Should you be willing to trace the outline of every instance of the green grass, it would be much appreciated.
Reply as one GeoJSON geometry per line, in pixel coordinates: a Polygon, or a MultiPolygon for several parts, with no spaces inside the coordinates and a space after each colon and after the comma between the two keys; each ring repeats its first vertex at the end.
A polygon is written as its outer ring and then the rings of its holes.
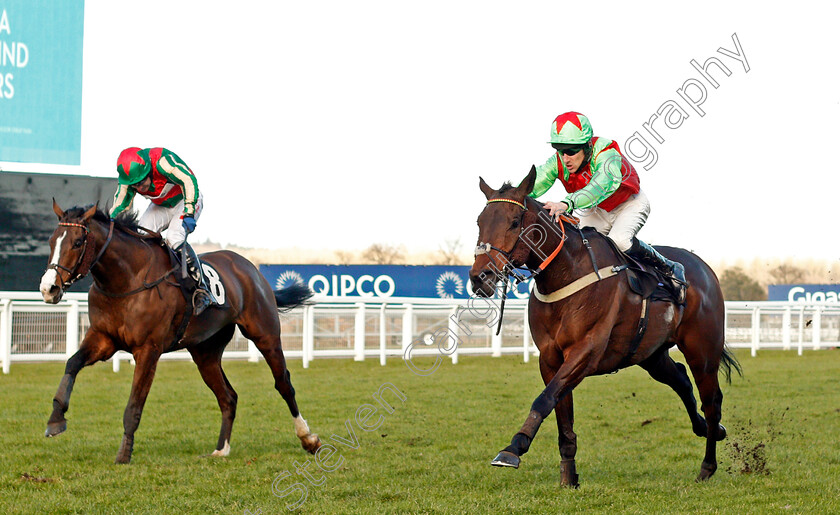
{"type": "MultiPolygon", "coordinates": [[[[303,414],[325,443],[332,434],[347,436],[343,421],[351,419],[361,446],[355,451],[339,446],[344,463],[337,471],[325,474],[322,486],[309,486],[302,513],[469,513],[492,512],[534,513],[585,512],[657,513],[840,513],[840,350],[812,352],[763,352],[757,358],[738,352],[746,376],[724,386],[724,421],[730,437],[719,445],[717,474],[704,484],[693,483],[703,457],[704,440],[693,436],[681,404],[673,391],[653,381],[638,367],[611,376],[587,378],[575,392],[580,490],[561,489],[555,416],[545,422],[519,470],[493,468],[488,463],[522,424],[532,402],[542,387],[535,360],[525,365],[520,358],[463,357],[456,367],[446,362],[431,377],[416,376],[396,358],[383,368],[376,361],[318,360],[302,371],[300,361],[291,361],[292,377],[303,414]],[[408,396],[376,431],[361,431],[353,420],[357,409],[384,383],[389,381],[408,396]]],[[[9,376],[0,376],[0,513],[259,513],[283,513],[293,497],[282,499],[272,494],[273,478],[312,457],[302,451],[284,402],[275,391],[266,363],[228,362],[224,367],[240,398],[229,458],[200,458],[214,449],[220,422],[217,403],[191,363],[161,363],[136,438],[132,465],[113,465],[122,432],[122,417],[134,368],[127,365],[116,375],[104,364],[81,371],[71,401],[66,434],[48,440],[42,436],[64,364],[15,364],[9,376]]],[[[282,489],[303,478],[294,475],[279,484],[282,489]]]]}

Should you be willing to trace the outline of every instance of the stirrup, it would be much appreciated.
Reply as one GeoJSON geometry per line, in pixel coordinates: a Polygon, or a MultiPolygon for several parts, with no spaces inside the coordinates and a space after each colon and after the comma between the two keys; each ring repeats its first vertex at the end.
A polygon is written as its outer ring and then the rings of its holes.
{"type": "Polygon", "coordinates": [[[192,298],[193,314],[195,316],[199,315],[208,307],[212,306],[212,300],[209,293],[205,290],[200,288],[194,290],[192,298]]]}

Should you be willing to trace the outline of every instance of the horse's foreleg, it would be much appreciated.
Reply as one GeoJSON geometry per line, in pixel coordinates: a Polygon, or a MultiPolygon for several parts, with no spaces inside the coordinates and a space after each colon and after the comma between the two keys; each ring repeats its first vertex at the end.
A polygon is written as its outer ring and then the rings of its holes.
{"type": "Polygon", "coordinates": [[[573,429],[574,419],[573,392],[569,391],[559,402],[555,410],[558,428],[558,442],[561,459],[561,485],[575,488],[579,487],[579,479],[576,470],[575,458],[577,449],[576,440],[576,434],[573,429]]]}
{"type": "Polygon", "coordinates": [[[130,396],[124,415],[124,434],[121,445],[116,458],[116,464],[126,464],[130,462],[133,449],[134,435],[139,424],[143,408],[153,380],[157,363],[161,354],[160,350],[150,345],[141,349],[134,354],[136,364],[130,396]]]}
{"type": "Polygon", "coordinates": [[[88,332],[85,337],[78,351],[67,361],[64,373],[53,401],[53,410],[49,419],[47,428],[45,432],[45,437],[51,437],[60,434],[66,430],[66,420],[64,415],[69,408],[69,401],[75,381],[76,376],[81,369],[98,361],[108,359],[116,352],[112,341],[107,337],[99,333],[88,332]]]}
{"type": "Polygon", "coordinates": [[[542,422],[557,405],[559,401],[576,387],[588,373],[588,366],[591,361],[589,353],[582,353],[579,357],[564,363],[532,405],[531,410],[525,422],[519,431],[512,439],[510,445],[500,452],[491,464],[495,466],[505,466],[518,468],[521,456],[527,452],[542,422]]]}

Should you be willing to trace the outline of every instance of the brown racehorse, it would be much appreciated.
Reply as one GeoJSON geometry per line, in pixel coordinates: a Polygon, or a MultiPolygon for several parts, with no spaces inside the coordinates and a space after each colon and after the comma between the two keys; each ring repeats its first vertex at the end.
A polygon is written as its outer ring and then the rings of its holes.
{"type": "Polygon", "coordinates": [[[579,484],[575,463],[576,435],[573,429],[573,390],[586,376],[610,373],[629,365],[640,365],[656,380],[670,386],[684,402],[695,435],[706,438],[706,451],[697,480],[706,480],[716,471],[716,442],[726,437],[726,429],[720,424],[722,396],[718,380],[719,365],[723,366],[728,381],[732,366],[740,373],[740,365],[724,345],[724,302],[718,280],[710,267],[694,254],[679,248],[657,247],[664,256],[684,264],[689,284],[685,306],[679,307],[670,302],[650,302],[647,328],[633,353],[631,343],[639,328],[643,302],[641,296],[631,292],[623,273],[596,281],[555,302],[546,297],[592,273],[594,261],[601,266],[622,263],[604,236],[594,236],[589,240],[595,257],[591,259],[582,235],[569,220],[558,224],[550,219],[540,203],[528,197],[534,186],[536,172],[533,168],[517,188],[507,184],[497,191],[480,179],[480,188],[489,201],[478,218],[479,244],[470,276],[475,294],[489,297],[495,293],[497,279],[506,278],[511,267],[526,266],[532,270],[542,270],[535,278],[535,286],[545,301],[540,301],[532,291],[528,311],[531,334],[540,352],[539,365],[546,388],[535,400],[525,423],[506,448],[493,460],[492,465],[518,467],[522,455],[526,453],[540,425],[553,409],[557,419],[561,460],[561,484],[571,486],[579,484]],[[667,350],[674,345],[683,353],[697,384],[705,418],[698,413],[690,380],[683,365],[672,360],[667,350]]]}
{"type": "Polygon", "coordinates": [[[129,401],[124,414],[124,433],[116,463],[130,463],[134,438],[161,354],[185,348],[189,351],[204,381],[216,396],[222,413],[221,431],[213,456],[227,456],[238,397],[222,370],[221,357],[237,326],[256,346],[265,358],[273,374],[276,388],[286,402],[295,422],[295,431],[307,451],[314,453],[321,445],[318,436],[311,433],[296,404],[295,393],[281,348],[280,327],[277,308],[291,308],[301,304],[310,294],[306,287],[295,286],[274,292],[256,268],[242,256],[228,251],[211,252],[201,257],[218,275],[215,293],[220,302],[189,321],[184,332],[178,330],[186,314],[186,302],[175,280],[169,254],[159,235],[147,236],[139,234],[135,215],[121,215],[112,224],[106,214],[94,206],[87,209],[76,207],[63,212],[53,200],[53,208],[60,222],[50,239],[50,262],[41,282],[41,291],[46,303],[59,303],[65,289],[77,279],[91,272],[94,282],[89,291],[89,327],[78,351],[67,362],[65,372],[53,401],[53,409],[46,431],[48,438],[66,430],[65,414],[77,373],[84,367],[109,358],[118,350],[130,352],[136,363],[129,401]]]}

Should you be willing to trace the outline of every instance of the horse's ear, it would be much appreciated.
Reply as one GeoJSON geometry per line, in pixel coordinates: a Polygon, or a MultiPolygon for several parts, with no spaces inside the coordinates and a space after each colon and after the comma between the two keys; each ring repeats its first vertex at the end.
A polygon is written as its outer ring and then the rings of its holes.
{"type": "Polygon", "coordinates": [[[485,195],[488,200],[494,195],[495,195],[496,191],[486,184],[486,182],[480,176],[480,181],[479,186],[481,190],[485,195]]]}
{"type": "Polygon", "coordinates": [[[60,220],[64,217],[65,213],[59,206],[53,196],[53,209],[59,220],[60,220]]]}
{"type": "Polygon", "coordinates": [[[517,188],[517,192],[520,194],[526,195],[530,194],[533,190],[535,184],[536,176],[536,169],[533,164],[528,174],[522,181],[517,188]]]}
{"type": "Polygon", "coordinates": [[[96,212],[98,208],[98,200],[96,204],[95,204],[83,214],[83,219],[86,223],[87,222],[93,217],[96,212]]]}

